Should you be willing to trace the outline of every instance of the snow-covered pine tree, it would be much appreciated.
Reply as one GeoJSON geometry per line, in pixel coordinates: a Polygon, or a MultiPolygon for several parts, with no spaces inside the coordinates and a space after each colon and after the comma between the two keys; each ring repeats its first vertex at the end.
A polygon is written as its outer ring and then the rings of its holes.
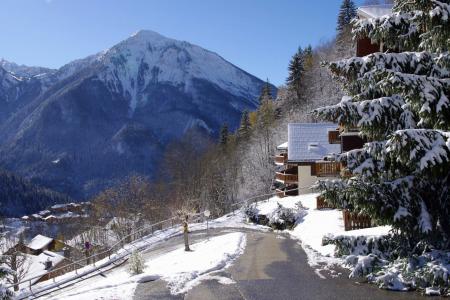
{"type": "Polygon", "coordinates": [[[450,42],[450,0],[415,0],[407,1],[397,0],[394,5],[393,14],[374,19],[354,21],[354,34],[358,37],[368,36],[373,42],[384,45],[385,49],[395,49],[397,53],[375,53],[362,58],[356,57],[329,64],[329,68],[342,83],[349,95],[336,105],[321,108],[313,111],[317,117],[336,122],[347,129],[358,127],[362,135],[368,140],[363,149],[350,151],[341,156],[353,176],[336,181],[321,182],[319,186],[327,200],[369,214],[384,224],[391,224],[399,236],[403,238],[405,249],[413,249],[420,241],[441,248],[450,248],[450,135],[450,42]]]}
{"type": "Polygon", "coordinates": [[[289,63],[288,70],[288,76],[286,80],[288,87],[294,91],[298,99],[302,98],[301,97],[301,85],[305,69],[305,65],[304,52],[300,46],[296,53],[292,57],[289,63]]]}

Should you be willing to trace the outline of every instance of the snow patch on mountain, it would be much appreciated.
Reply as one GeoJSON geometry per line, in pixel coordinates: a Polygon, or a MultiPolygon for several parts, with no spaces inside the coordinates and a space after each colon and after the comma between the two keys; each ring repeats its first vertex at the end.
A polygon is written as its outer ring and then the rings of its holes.
{"type": "Polygon", "coordinates": [[[129,100],[130,114],[134,112],[139,105],[144,105],[147,100],[144,95],[145,90],[150,83],[168,83],[178,87],[186,93],[193,93],[191,88],[193,79],[204,79],[237,96],[253,99],[254,95],[257,95],[259,91],[255,89],[255,78],[231,64],[215,53],[184,41],[179,41],[165,37],[153,31],[140,31],[126,40],[106,51],[98,59],[105,65],[106,69],[100,76],[101,80],[109,87],[129,100]]]}

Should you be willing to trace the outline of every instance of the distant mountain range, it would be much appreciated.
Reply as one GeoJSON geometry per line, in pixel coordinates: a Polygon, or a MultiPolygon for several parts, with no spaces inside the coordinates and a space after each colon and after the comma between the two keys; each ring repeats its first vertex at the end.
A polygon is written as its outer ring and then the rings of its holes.
{"type": "Polygon", "coordinates": [[[105,51],[70,63],[56,70],[46,68],[21,66],[4,60],[0,60],[0,166],[27,178],[34,182],[79,199],[89,196],[132,172],[154,176],[168,143],[182,136],[188,130],[193,129],[216,138],[222,124],[227,123],[232,129],[236,128],[243,110],[254,110],[257,106],[257,99],[264,82],[223,59],[217,54],[187,42],[170,39],[151,31],[140,31],[129,38],[105,51]]]}

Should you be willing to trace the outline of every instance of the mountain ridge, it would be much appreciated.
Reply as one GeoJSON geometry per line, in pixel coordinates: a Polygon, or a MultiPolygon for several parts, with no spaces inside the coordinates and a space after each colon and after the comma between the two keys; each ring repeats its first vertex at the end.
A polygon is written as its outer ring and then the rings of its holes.
{"type": "Polygon", "coordinates": [[[86,198],[134,171],[152,177],[158,169],[165,149],[170,142],[179,138],[187,131],[194,130],[211,138],[217,138],[221,126],[226,122],[232,131],[237,127],[243,110],[254,110],[257,106],[257,98],[264,82],[230,63],[216,53],[187,42],[167,38],[153,31],[140,31],[127,39],[102,52],[69,63],[45,75],[28,78],[27,82],[35,82],[35,95],[19,99],[22,104],[16,110],[12,109],[8,116],[0,120],[0,165],[45,186],[79,199],[86,198]]]}

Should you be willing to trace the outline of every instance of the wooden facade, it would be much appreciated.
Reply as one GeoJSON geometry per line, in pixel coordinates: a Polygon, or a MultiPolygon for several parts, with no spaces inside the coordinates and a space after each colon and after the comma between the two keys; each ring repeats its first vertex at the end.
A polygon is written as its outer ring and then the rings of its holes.
{"type": "Polygon", "coordinates": [[[365,142],[357,133],[349,135],[347,134],[341,134],[341,151],[344,152],[350,151],[356,149],[362,149],[365,142]]]}
{"type": "Polygon", "coordinates": [[[357,40],[356,47],[356,56],[358,57],[362,57],[373,53],[380,52],[381,48],[379,44],[373,44],[370,39],[366,37],[367,38],[361,38],[357,40]]]}
{"type": "Polygon", "coordinates": [[[335,177],[339,176],[341,169],[341,165],[339,162],[333,161],[318,161],[313,164],[311,168],[311,174],[312,176],[323,177],[335,177]]]}
{"type": "Polygon", "coordinates": [[[275,156],[275,163],[278,165],[283,165],[287,163],[288,158],[287,153],[282,153],[280,154],[275,156]]]}
{"type": "Polygon", "coordinates": [[[341,142],[341,140],[339,130],[328,131],[328,139],[330,144],[340,144],[341,142]]]}
{"type": "Polygon", "coordinates": [[[281,182],[287,184],[297,184],[298,182],[298,173],[297,168],[291,168],[293,169],[288,169],[284,171],[278,172],[276,172],[276,179],[281,182]]]}

